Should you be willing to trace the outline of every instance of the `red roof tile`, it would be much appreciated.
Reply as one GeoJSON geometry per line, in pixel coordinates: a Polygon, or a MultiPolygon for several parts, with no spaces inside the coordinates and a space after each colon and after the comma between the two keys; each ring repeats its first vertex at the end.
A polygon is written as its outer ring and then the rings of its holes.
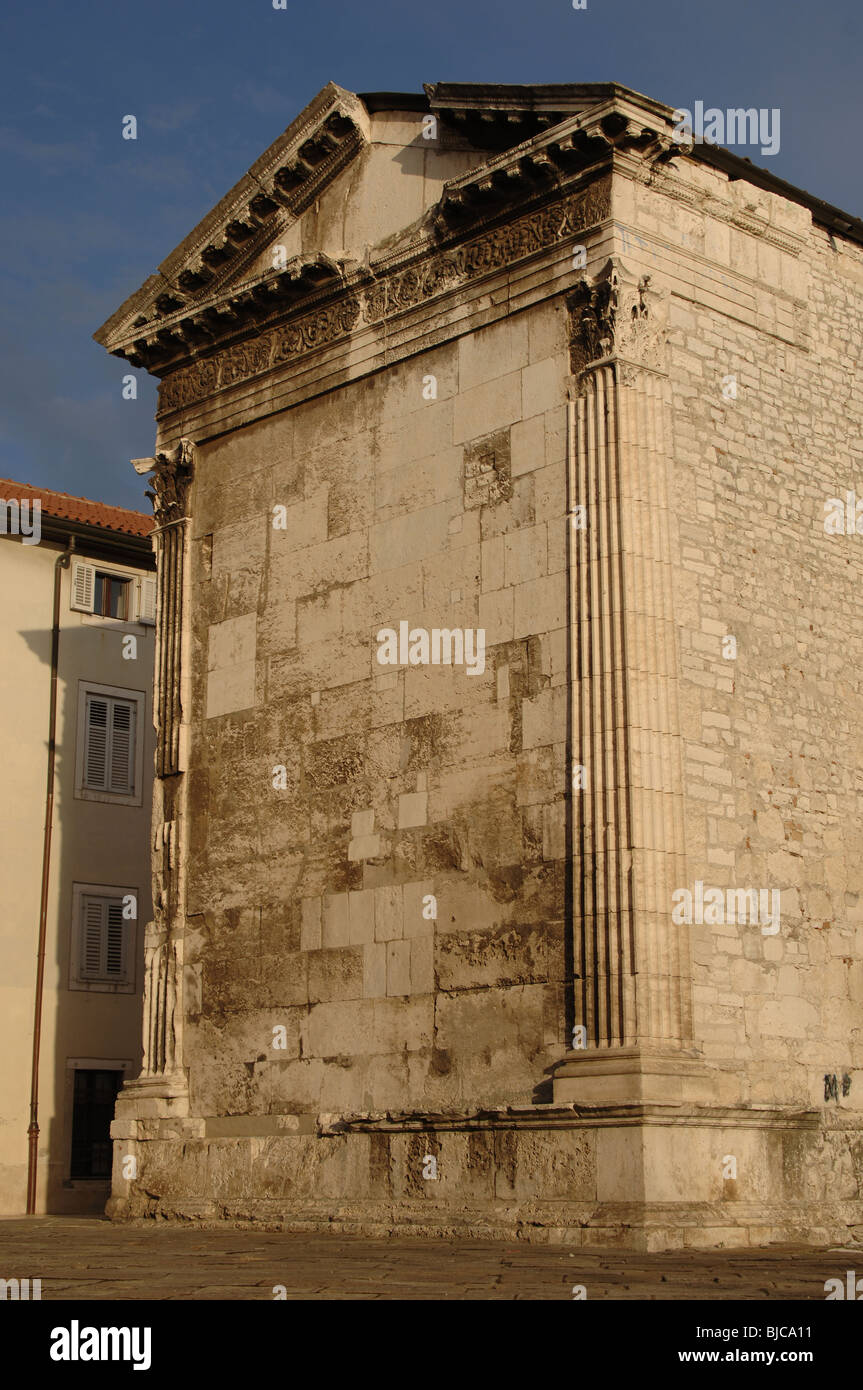
{"type": "Polygon", "coordinates": [[[0,479],[0,499],[7,500],[30,501],[41,500],[43,514],[54,518],[72,521],[116,532],[143,537],[149,535],[154,525],[154,517],[145,513],[109,505],[45,488],[32,486],[6,479],[0,479]]]}

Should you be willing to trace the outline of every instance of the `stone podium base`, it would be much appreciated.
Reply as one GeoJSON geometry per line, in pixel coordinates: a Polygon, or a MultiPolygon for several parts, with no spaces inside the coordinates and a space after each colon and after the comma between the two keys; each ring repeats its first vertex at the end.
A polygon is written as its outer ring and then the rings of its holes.
{"type": "Polygon", "coordinates": [[[692,1104],[536,1105],[468,1113],[330,1116],[307,1114],[213,1117],[133,1115],[131,1097],[121,1103],[111,1131],[115,1144],[113,1191],[106,1211],[115,1220],[159,1219],[361,1234],[514,1239],[650,1251],[690,1247],[728,1247],[787,1242],[821,1245],[863,1241],[863,1119],[852,1113],[793,1112],[765,1106],[725,1107],[692,1104]],[[137,1156],[137,1179],[123,1179],[123,1157],[137,1156]]]}

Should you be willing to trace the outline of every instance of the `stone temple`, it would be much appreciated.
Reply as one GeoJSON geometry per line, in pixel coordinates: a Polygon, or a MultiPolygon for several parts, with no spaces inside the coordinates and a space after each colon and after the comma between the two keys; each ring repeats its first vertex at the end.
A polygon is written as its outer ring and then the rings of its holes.
{"type": "Polygon", "coordinates": [[[147,929],[143,1072],[117,1098],[111,1214],[354,1231],[476,1234],[652,1249],[792,1240],[847,1243],[863,1238],[863,630],[859,616],[863,569],[863,223],[720,146],[679,136],[673,109],[615,84],[508,86],[441,83],[414,95],[324,89],[96,336],[109,351],[161,378],[154,458],[134,462],[152,477],[159,581],[153,921],[147,929]]]}

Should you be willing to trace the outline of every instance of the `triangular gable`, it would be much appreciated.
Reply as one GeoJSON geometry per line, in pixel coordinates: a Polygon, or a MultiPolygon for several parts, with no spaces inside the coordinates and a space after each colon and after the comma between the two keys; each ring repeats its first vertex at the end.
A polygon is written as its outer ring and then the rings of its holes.
{"type": "MultiPolygon", "coordinates": [[[[347,281],[370,271],[369,255],[379,267],[413,248],[420,250],[455,229],[541,191],[549,173],[602,156],[611,142],[603,132],[599,140],[580,127],[605,125],[621,99],[615,86],[528,88],[428,87],[425,99],[405,94],[369,94],[361,98],[330,83],[134,296],[94,335],[108,350],[161,376],[193,357],[240,338],[346,287],[347,281]],[[444,154],[435,154],[434,174],[408,180],[406,158],[425,145],[421,132],[425,112],[445,125],[444,154]],[[543,151],[557,130],[564,141],[556,165],[543,151]],[[373,214],[382,189],[391,219],[386,227],[373,214]],[[333,223],[344,210],[344,236],[332,236],[333,223]],[[352,161],[361,150],[368,157],[355,166],[352,161]],[[276,245],[282,258],[280,264],[271,256],[276,245]],[[417,182],[422,183],[424,197],[417,200],[417,182]],[[388,137],[386,119],[395,123],[388,137]]],[[[628,117],[615,117],[632,138],[631,108],[628,117]]]]}
{"type": "MultiPolygon", "coordinates": [[[[161,264],[158,271],[105,322],[93,337],[110,351],[138,365],[149,366],[148,339],[160,336],[160,323],[168,335],[177,317],[205,315],[208,306],[228,298],[232,286],[240,284],[267,245],[278,240],[369,141],[369,116],[362,102],[353,94],[330,82],[217,205],[161,264]]],[[[321,257],[318,264],[286,266],[288,280],[295,280],[298,298],[338,275],[338,269],[321,257]]],[[[207,341],[206,322],[201,323],[201,341],[207,341]]]]}

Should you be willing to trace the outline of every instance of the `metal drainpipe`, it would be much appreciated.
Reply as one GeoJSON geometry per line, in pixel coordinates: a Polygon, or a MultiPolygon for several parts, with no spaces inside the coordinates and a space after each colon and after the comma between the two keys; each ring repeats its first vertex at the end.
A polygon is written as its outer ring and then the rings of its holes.
{"type": "Polygon", "coordinates": [[[55,561],[53,604],[50,704],[47,777],[42,865],[41,897],[34,1017],[30,1105],[30,1119],[28,1131],[28,1166],[26,1215],[35,1214],[39,1127],[38,1122],[38,1097],[42,1007],[53,813],[55,769],[60,600],[61,592],[61,569],[68,568],[75,545],[75,536],[69,536],[66,550],[55,561]]]}

